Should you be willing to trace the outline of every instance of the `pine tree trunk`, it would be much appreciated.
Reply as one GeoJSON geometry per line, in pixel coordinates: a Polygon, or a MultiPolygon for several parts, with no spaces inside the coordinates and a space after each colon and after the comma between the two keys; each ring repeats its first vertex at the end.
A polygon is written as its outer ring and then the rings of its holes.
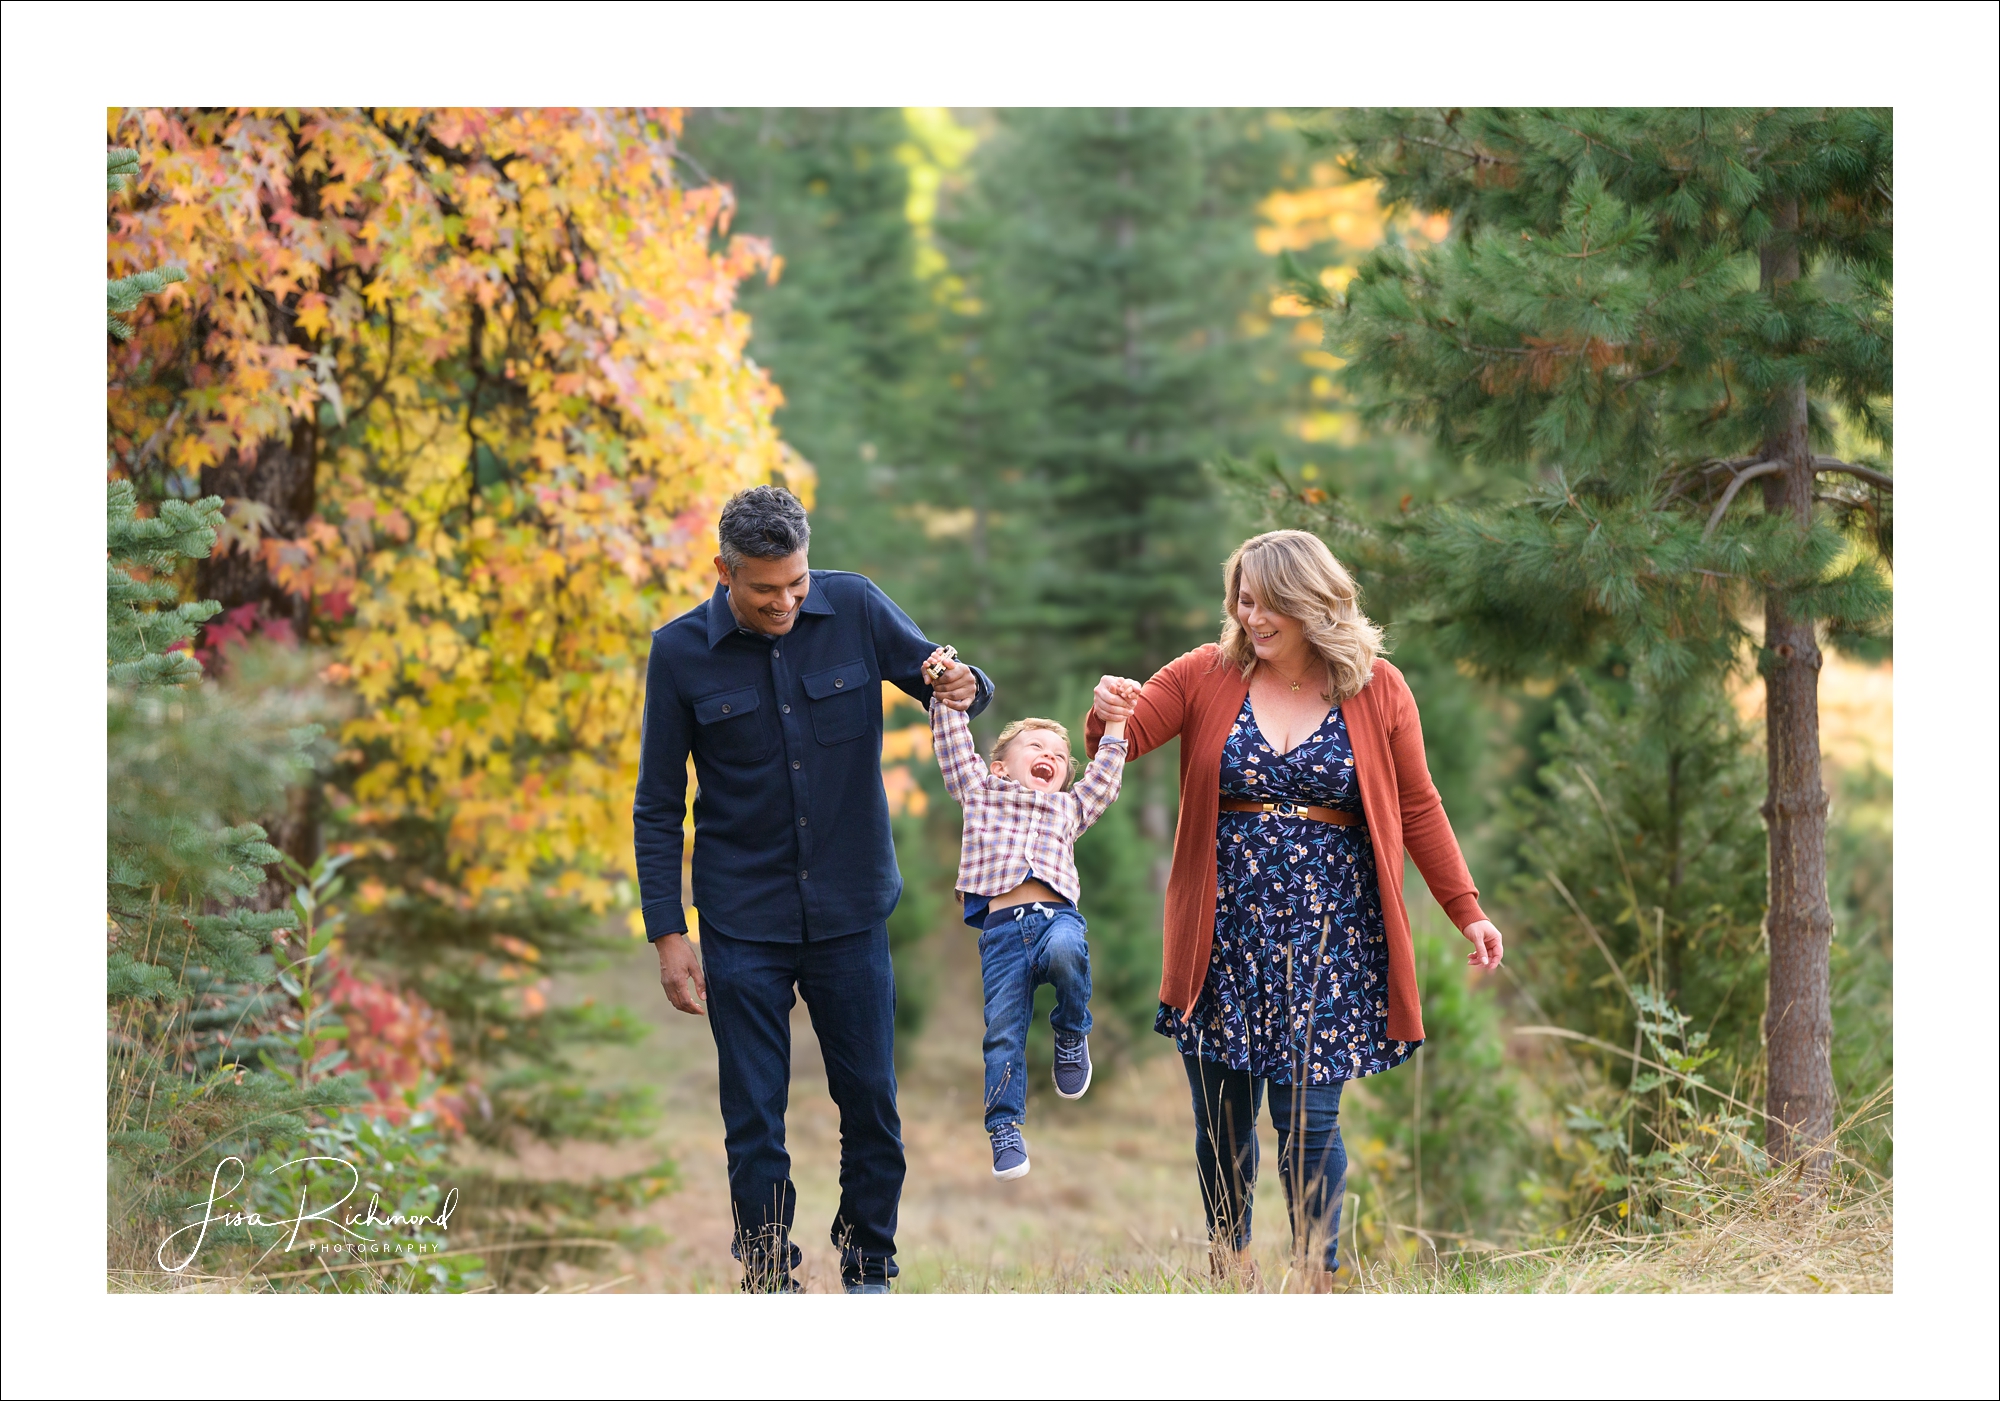
{"type": "MultiPolygon", "coordinates": [[[[1821,1178],[1831,1165],[1826,1145],[1833,1131],[1834,1093],[1831,1066],[1830,952],[1832,920],[1827,894],[1825,849],[1828,800],[1822,781],[1817,696],[1821,659],[1813,619],[1775,590],[1766,596],[1765,642],[1759,663],[1766,687],[1768,794],[1762,809],[1769,835],[1769,896],[1766,926],[1770,957],[1765,1032],[1768,1072],[1766,1148],[1775,1160],[1789,1163],[1804,1157],[1807,1176],[1821,1178]]],[[[1764,460],[1785,462],[1785,470],[1763,478],[1766,513],[1790,517],[1803,529],[1811,520],[1814,475],[1808,438],[1806,389],[1801,382],[1781,389],[1774,424],[1762,453],[1764,460]]],[[[1776,230],[1763,250],[1761,283],[1767,292],[1779,289],[1800,277],[1800,260],[1792,233],[1799,219],[1795,200],[1774,210],[1776,230]]]]}

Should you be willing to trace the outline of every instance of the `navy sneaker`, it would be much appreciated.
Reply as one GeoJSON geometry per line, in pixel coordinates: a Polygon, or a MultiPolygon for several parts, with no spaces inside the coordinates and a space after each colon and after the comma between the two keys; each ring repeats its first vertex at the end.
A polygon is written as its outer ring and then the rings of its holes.
{"type": "Polygon", "coordinates": [[[1028,1153],[1020,1128],[1015,1125],[1006,1125],[992,1131],[993,1173],[996,1179],[1009,1180],[1025,1176],[1030,1168],[1028,1153]]]}
{"type": "Polygon", "coordinates": [[[1091,1083],[1092,1071],[1087,1035],[1073,1037],[1057,1034],[1054,1039],[1055,1047],[1053,1078],[1056,1090],[1060,1097],[1073,1100],[1082,1097],[1091,1083]]]}

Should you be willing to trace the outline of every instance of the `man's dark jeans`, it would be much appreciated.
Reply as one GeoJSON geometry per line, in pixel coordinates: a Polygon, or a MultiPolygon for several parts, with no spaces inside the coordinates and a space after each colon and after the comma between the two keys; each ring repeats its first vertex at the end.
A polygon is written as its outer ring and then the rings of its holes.
{"type": "Polygon", "coordinates": [[[1014,907],[1013,918],[998,920],[983,931],[979,941],[984,1002],[985,1126],[989,1134],[1004,1124],[1022,1125],[1026,1114],[1026,1044],[1037,986],[1052,983],[1057,997],[1049,1019],[1054,1030],[1066,1036],[1085,1036],[1091,1028],[1087,925],[1075,908],[1036,903],[1014,907]]]}
{"type": "Polygon", "coordinates": [[[801,1255],[789,1239],[796,1205],[784,1132],[791,1068],[790,1011],[802,993],[823,1053],[829,1091],[839,1110],[841,1135],[840,1204],[831,1231],[847,1284],[896,1277],[894,1234],[905,1169],[893,1061],[895,995],[886,924],[859,934],[793,943],[751,942],[703,929],[700,939],[711,1029],[717,1045],[721,1103],[736,1238],[731,1251],[744,1265],[749,1289],[784,1288],[801,1255]]]}
{"type": "MultiPolygon", "coordinates": [[[[1259,1154],[1255,1123],[1267,1082],[1209,1060],[1184,1055],[1195,1115],[1197,1164],[1210,1238],[1241,1250],[1250,1243],[1252,1209],[1259,1154]]],[[[1312,1086],[1269,1085],[1272,1118],[1277,1132],[1281,1179],[1294,1224],[1294,1246],[1302,1252],[1316,1242],[1323,1267],[1330,1271],[1339,1269],[1337,1252],[1346,1163],[1338,1119],[1343,1080],[1312,1086]]]]}

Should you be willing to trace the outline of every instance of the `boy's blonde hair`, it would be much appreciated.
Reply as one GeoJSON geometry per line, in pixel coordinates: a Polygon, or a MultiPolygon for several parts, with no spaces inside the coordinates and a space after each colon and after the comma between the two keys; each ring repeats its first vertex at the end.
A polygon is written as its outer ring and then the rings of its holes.
{"type": "Polygon", "coordinates": [[[1038,729],[1054,733],[1063,741],[1068,767],[1063,786],[1067,788],[1076,776],[1077,762],[1073,753],[1069,752],[1070,739],[1066,727],[1054,720],[1040,717],[1025,717],[1011,722],[1003,728],[994,744],[991,757],[991,762],[1002,762],[1006,748],[1025,731],[1038,729]]]}

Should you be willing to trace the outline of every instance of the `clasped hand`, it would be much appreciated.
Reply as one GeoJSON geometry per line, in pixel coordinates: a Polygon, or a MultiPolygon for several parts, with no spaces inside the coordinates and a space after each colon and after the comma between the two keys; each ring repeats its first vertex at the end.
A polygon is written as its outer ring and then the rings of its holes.
{"type": "Polygon", "coordinates": [[[1129,720],[1135,711],[1141,688],[1139,683],[1128,678],[1103,675],[1093,692],[1093,711],[1107,723],[1129,720]]]}
{"type": "Polygon", "coordinates": [[[970,666],[959,659],[952,648],[942,646],[935,649],[923,664],[922,673],[931,683],[934,696],[947,707],[962,712],[968,711],[977,695],[977,680],[970,666]]]}

